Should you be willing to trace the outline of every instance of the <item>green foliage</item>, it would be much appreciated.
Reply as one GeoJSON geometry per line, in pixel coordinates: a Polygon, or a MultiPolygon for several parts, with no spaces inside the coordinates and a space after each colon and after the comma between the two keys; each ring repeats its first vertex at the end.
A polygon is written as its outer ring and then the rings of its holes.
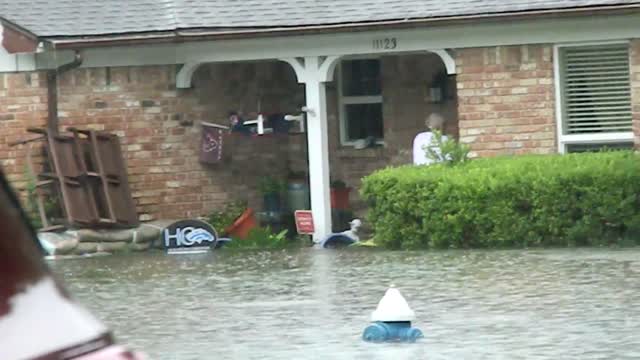
{"type": "Polygon", "coordinates": [[[34,229],[40,229],[43,225],[40,217],[38,213],[37,201],[36,186],[37,181],[35,177],[29,171],[25,170],[24,175],[27,180],[26,188],[25,188],[27,197],[26,199],[27,203],[25,207],[25,212],[28,217],[30,222],[34,229]]]}
{"type": "Polygon", "coordinates": [[[389,248],[498,248],[511,247],[603,245],[640,243],[640,156],[625,151],[560,155],[507,157],[474,160],[451,168],[442,164],[430,166],[406,166],[381,170],[363,179],[362,195],[370,204],[369,221],[374,228],[376,243],[389,248]]]}
{"type": "MultiPolygon", "coordinates": [[[[29,171],[26,168],[23,175],[27,182],[25,187],[26,195],[25,213],[34,229],[41,229],[43,226],[38,209],[37,200],[37,178],[29,171]]],[[[59,212],[58,205],[56,197],[50,196],[43,196],[44,210],[46,215],[50,219],[59,212]]]]}
{"type": "Polygon", "coordinates": [[[237,201],[228,203],[221,209],[217,211],[210,213],[208,217],[208,221],[221,236],[226,229],[233,224],[247,208],[246,202],[242,201],[237,201]]]}
{"type": "Polygon", "coordinates": [[[283,230],[278,233],[273,232],[269,226],[265,228],[255,228],[250,231],[246,239],[233,239],[229,244],[225,246],[226,248],[245,249],[281,249],[289,246],[293,243],[287,239],[287,234],[288,230],[283,230]]]}
{"type": "Polygon", "coordinates": [[[283,181],[273,177],[269,176],[264,176],[260,181],[258,185],[259,190],[263,195],[272,194],[280,194],[286,190],[286,183],[283,181]]]}
{"type": "Polygon", "coordinates": [[[430,146],[424,146],[423,149],[425,152],[427,158],[437,163],[442,163],[453,166],[468,161],[470,149],[468,145],[460,143],[454,139],[448,138],[443,141],[441,132],[436,129],[433,133],[433,137],[430,146]],[[436,149],[440,149],[440,151],[436,151],[436,149]]]}
{"type": "Polygon", "coordinates": [[[344,181],[340,180],[332,180],[330,186],[333,189],[342,189],[347,188],[346,184],[344,181]]]}

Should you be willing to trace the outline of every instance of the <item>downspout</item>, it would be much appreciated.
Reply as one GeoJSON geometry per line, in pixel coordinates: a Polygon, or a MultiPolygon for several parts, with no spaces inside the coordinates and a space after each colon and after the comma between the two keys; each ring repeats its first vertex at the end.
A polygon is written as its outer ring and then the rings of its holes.
{"type": "Polygon", "coordinates": [[[64,64],[56,68],[47,71],[47,90],[48,94],[47,101],[48,108],[47,131],[51,134],[58,134],[59,130],[58,105],[58,93],[57,89],[58,83],[58,76],[66,72],[79,67],[83,64],[83,59],[79,51],[76,49],[74,59],[72,62],[64,64]]]}

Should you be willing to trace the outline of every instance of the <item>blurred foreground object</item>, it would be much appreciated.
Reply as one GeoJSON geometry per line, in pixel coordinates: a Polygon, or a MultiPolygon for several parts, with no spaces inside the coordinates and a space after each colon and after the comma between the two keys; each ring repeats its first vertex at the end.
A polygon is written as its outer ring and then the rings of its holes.
{"type": "Polygon", "coordinates": [[[0,360],[62,360],[73,359],[94,360],[145,359],[141,355],[132,353],[121,347],[115,345],[110,331],[87,311],[74,302],[66,291],[51,273],[43,258],[43,253],[34,231],[28,223],[17,199],[6,181],[4,174],[0,172],[0,360]]]}

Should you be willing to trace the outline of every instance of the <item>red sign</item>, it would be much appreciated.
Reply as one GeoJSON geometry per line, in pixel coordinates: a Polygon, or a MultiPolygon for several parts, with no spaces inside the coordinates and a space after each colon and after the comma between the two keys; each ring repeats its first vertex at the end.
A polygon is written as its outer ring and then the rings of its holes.
{"type": "Polygon", "coordinates": [[[314,224],[313,219],[312,212],[307,210],[296,210],[294,216],[295,214],[296,229],[299,234],[314,234],[314,224]]]}

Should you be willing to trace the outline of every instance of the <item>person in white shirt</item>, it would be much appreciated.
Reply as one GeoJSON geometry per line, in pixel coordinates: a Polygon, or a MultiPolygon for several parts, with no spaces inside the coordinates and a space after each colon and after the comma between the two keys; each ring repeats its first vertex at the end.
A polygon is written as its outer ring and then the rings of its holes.
{"type": "MultiPolygon", "coordinates": [[[[429,165],[433,163],[433,160],[427,158],[425,148],[430,147],[438,154],[440,150],[437,146],[433,144],[434,136],[434,131],[442,131],[445,120],[440,114],[433,113],[426,119],[425,124],[428,129],[428,131],[420,133],[414,138],[413,145],[413,161],[414,165],[429,165]]],[[[443,134],[442,137],[442,141],[445,141],[449,138],[443,134]]]]}

